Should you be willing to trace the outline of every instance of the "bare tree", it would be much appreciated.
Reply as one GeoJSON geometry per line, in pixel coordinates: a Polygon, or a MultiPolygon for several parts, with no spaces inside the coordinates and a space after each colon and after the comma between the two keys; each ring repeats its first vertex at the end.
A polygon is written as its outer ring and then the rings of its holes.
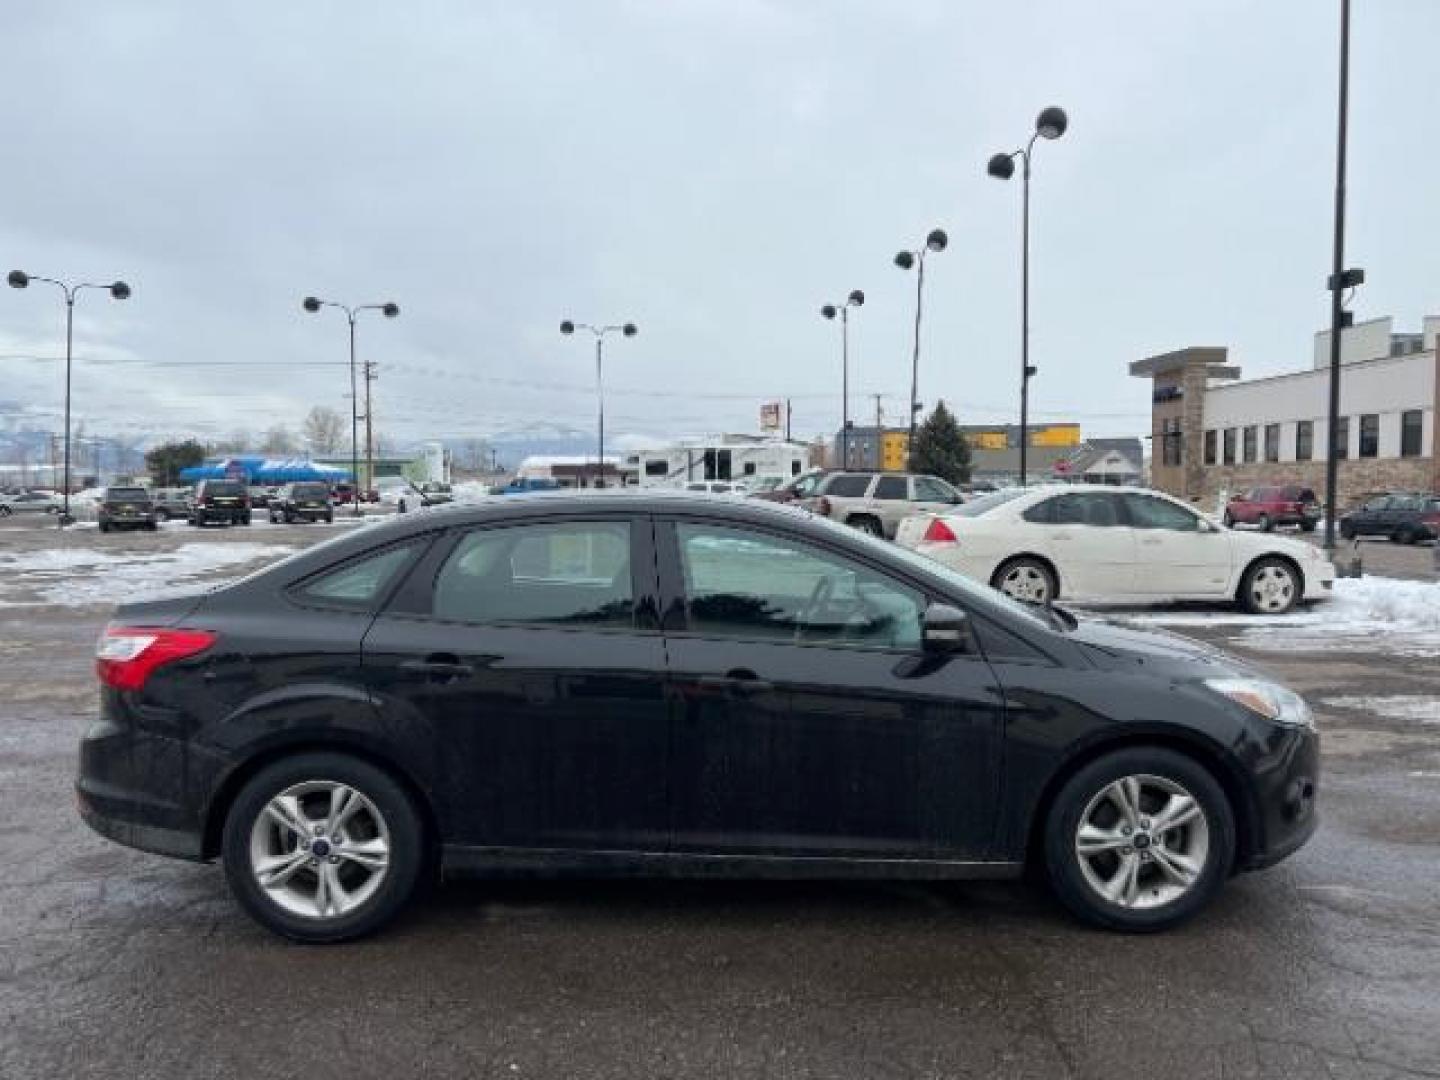
{"type": "Polygon", "coordinates": [[[297,443],[295,437],[283,423],[277,423],[267,430],[261,445],[261,450],[266,453],[275,454],[291,454],[297,451],[297,443]]]}
{"type": "Polygon", "coordinates": [[[342,417],[336,410],[323,406],[316,405],[310,410],[302,423],[302,435],[308,441],[311,453],[330,454],[337,452],[343,434],[344,426],[342,417]]]}

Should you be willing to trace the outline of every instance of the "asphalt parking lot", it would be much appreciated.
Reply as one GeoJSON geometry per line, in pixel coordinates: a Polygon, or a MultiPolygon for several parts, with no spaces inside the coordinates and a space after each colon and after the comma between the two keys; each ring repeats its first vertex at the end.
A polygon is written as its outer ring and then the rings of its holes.
{"type": "MultiPolygon", "coordinates": [[[[67,555],[46,563],[53,536],[19,524],[0,531],[0,555],[25,553],[28,581],[0,581],[0,835],[8,871],[0,881],[0,1078],[113,1078],[453,1076],[718,1077],[1410,1077],[1440,1074],[1440,722],[1363,702],[1440,699],[1440,662],[1397,652],[1383,636],[1343,649],[1258,647],[1241,621],[1185,621],[1183,632],[1229,646],[1305,694],[1317,708],[1325,742],[1321,829],[1311,844],[1279,868],[1235,880],[1201,919],[1164,937],[1121,937],[1079,927],[1040,889],[1028,885],[562,881],[452,884],[439,889],[393,930],[376,939],[330,949],[287,945],[257,929],[230,902],[219,870],[135,853],[98,838],[77,819],[72,792],[76,742],[94,707],[91,648],[106,611],[104,588],[78,589],[67,576],[96,550],[117,564],[146,555],[159,575],[181,573],[197,583],[255,565],[221,556],[240,539],[277,553],[331,534],[325,528],[256,526],[248,530],[167,528],[153,535],[66,534],[67,555]]],[[[1431,549],[1363,544],[1368,570],[1433,580],[1431,549]]]]}

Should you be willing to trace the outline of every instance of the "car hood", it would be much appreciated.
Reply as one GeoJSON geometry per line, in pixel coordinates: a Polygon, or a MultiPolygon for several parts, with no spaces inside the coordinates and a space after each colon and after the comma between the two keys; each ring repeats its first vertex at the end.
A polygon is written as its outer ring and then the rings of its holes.
{"type": "Polygon", "coordinates": [[[1168,676],[1211,678],[1223,673],[1253,675],[1246,664],[1216,647],[1169,632],[1137,629],[1102,618],[1081,619],[1075,629],[1066,634],[1066,639],[1079,646],[1095,664],[1108,668],[1142,666],[1156,674],[1168,676]]]}

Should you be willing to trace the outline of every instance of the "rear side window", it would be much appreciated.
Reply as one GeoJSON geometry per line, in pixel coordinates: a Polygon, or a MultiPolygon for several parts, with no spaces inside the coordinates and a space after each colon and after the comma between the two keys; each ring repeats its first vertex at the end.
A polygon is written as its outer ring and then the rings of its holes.
{"type": "Polygon", "coordinates": [[[844,474],[832,477],[829,482],[824,488],[823,494],[845,498],[856,498],[865,496],[871,482],[871,477],[867,475],[844,474]]]}
{"type": "Polygon", "coordinates": [[[907,478],[903,476],[882,476],[877,480],[873,498],[884,500],[904,500],[908,498],[907,478]]]}
{"type": "Polygon", "coordinates": [[[296,590],[296,595],[304,599],[359,610],[374,610],[411,559],[419,546],[414,542],[395,546],[348,563],[310,579],[296,590]]]}
{"type": "Polygon", "coordinates": [[[573,522],[562,524],[527,525],[470,532],[460,539],[436,578],[432,612],[437,619],[478,624],[516,623],[627,627],[634,624],[634,595],[631,574],[631,528],[625,522],[573,522]]]}

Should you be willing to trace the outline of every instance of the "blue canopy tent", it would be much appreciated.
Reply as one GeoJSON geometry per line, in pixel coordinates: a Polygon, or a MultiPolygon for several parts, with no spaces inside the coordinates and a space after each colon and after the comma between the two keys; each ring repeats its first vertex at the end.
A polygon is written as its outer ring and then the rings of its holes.
{"type": "Polygon", "coordinates": [[[256,456],[235,456],[208,461],[201,465],[180,470],[181,482],[189,484],[205,480],[239,479],[250,485],[273,486],[287,483],[306,482],[322,482],[333,484],[351,481],[351,473],[347,470],[318,464],[302,459],[273,459],[256,456]]]}

